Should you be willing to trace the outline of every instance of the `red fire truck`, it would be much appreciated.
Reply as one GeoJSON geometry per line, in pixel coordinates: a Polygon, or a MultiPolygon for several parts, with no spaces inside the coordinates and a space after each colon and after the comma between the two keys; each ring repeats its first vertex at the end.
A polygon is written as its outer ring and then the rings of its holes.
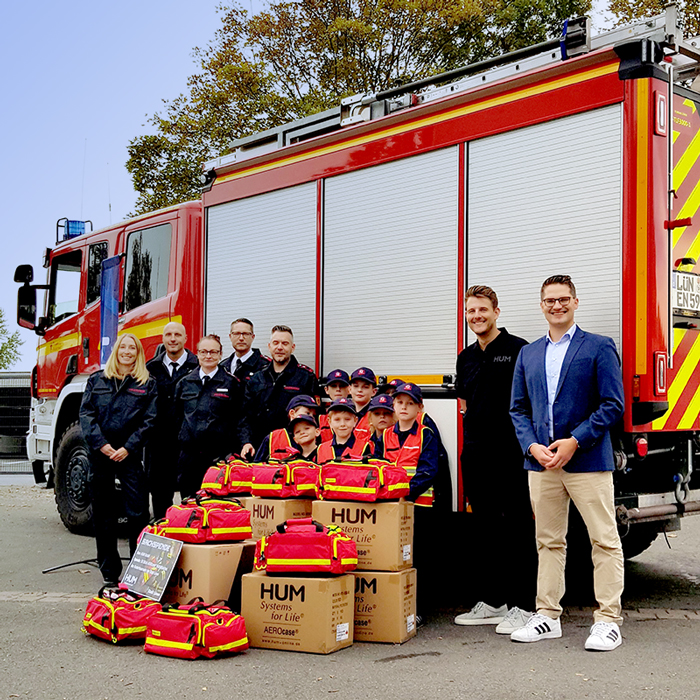
{"type": "MultiPolygon", "coordinates": [[[[100,326],[101,272],[108,259],[118,258],[118,328],[135,332],[152,355],[167,320],[182,320],[193,339],[205,331],[226,335],[231,320],[242,315],[254,320],[261,338],[274,323],[285,322],[294,329],[298,357],[322,375],[334,367],[370,366],[380,375],[419,382],[450,454],[456,511],[464,508],[458,465],[461,432],[453,377],[456,355],[470,340],[463,316],[464,290],[473,283],[488,284],[500,294],[503,324],[513,333],[532,341],[547,330],[538,304],[540,282],[555,272],[573,275],[581,302],[576,319],[584,329],[612,336],[620,351],[626,396],[625,417],[616,440],[618,516],[628,555],[640,552],[662,531],[680,528],[680,516],[700,510],[692,464],[700,446],[700,266],[700,218],[694,216],[700,204],[700,95],[686,87],[698,73],[698,49],[682,39],[673,6],[664,15],[590,39],[587,20],[569,21],[561,39],[382,93],[346,98],[337,108],[232,143],[231,152],[205,165],[202,199],[62,241],[46,253],[48,276],[45,315],[35,320],[36,294],[30,267],[18,268],[20,323],[40,333],[29,449],[32,460],[51,464],[59,509],[68,528],[81,527],[90,515],[83,484],[87,458],[76,420],[85,378],[100,365],[100,338],[110,338],[100,326]]],[[[498,493],[498,465],[494,463],[494,498],[498,493]]]]}

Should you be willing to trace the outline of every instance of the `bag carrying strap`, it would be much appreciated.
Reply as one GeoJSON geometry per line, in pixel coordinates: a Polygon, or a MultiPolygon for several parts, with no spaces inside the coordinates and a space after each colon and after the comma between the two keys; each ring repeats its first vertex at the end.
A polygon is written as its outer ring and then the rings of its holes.
{"type": "Polygon", "coordinates": [[[291,519],[277,525],[276,528],[278,533],[283,534],[287,531],[290,526],[293,528],[299,526],[311,525],[315,526],[316,532],[324,532],[326,526],[319,522],[310,518],[305,518],[291,519]]]}

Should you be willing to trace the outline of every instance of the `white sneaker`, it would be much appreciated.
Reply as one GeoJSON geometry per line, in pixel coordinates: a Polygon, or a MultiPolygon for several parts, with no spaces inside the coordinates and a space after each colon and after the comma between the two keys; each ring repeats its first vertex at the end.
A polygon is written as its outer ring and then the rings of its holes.
{"type": "Polygon", "coordinates": [[[468,626],[475,625],[499,624],[503,621],[505,616],[509,612],[506,605],[495,608],[486,604],[481,600],[468,612],[456,616],[454,620],[455,624],[468,626]]]}
{"type": "Polygon", "coordinates": [[[547,639],[560,638],[562,634],[560,621],[538,613],[533,613],[529,618],[525,626],[515,631],[511,635],[511,640],[518,642],[535,642],[547,639]]]}
{"type": "Polygon", "coordinates": [[[498,634],[510,634],[526,625],[532,613],[522,610],[516,606],[510,609],[501,623],[496,627],[495,632],[498,634]]]}
{"type": "Polygon", "coordinates": [[[597,622],[590,628],[590,634],[585,643],[585,650],[604,651],[610,651],[620,646],[622,640],[622,636],[618,625],[613,622],[597,622]]]}

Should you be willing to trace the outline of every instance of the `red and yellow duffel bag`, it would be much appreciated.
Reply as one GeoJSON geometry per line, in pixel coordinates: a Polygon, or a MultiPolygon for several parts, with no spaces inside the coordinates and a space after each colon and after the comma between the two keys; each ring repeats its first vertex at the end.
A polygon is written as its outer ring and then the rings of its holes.
{"type": "Polygon", "coordinates": [[[326,526],[309,518],[290,519],[277,526],[277,531],[260,539],[256,545],[255,560],[255,570],[264,570],[270,574],[296,572],[342,574],[355,569],[357,565],[357,552],[355,542],[336,526],[326,526]]]}
{"type": "Polygon", "coordinates": [[[205,474],[201,487],[202,495],[219,496],[226,496],[234,494],[242,494],[249,495],[252,489],[253,469],[251,465],[237,457],[231,457],[225,461],[221,461],[209,468],[205,474]]]}
{"type": "Polygon", "coordinates": [[[164,522],[158,521],[155,525],[154,533],[167,537],[189,543],[206,543],[244,540],[252,537],[252,530],[250,522],[250,512],[243,507],[240,502],[234,499],[204,497],[197,495],[167,509],[164,522]]]}
{"type": "Polygon", "coordinates": [[[370,460],[366,462],[328,462],[321,467],[321,489],[320,498],[324,500],[344,500],[374,502],[380,500],[394,500],[408,495],[410,491],[409,483],[410,479],[405,469],[389,462],[377,460],[370,460]]]}
{"type": "Polygon", "coordinates": [[[284,463],[259,463],[253,465],[253,482],[252,491],[255,496],[271,498],[318,498],[320,482],[320,467],[314,463],[303,460],[294,460],[284,463]]]}
{"type": "Polygon", "coordinates": [[[184,605],[175,604],[163,606],[163,610],[150,617],[144,648],[146,652],[178,658],[193,659],[200,657],[211,658],[224,654],[241,652],[249,648],[244,619],[229,608],[223,600],[206,606],[199,597],[184,605]]]}
{"type": "Polygon", "coordinates": [[[151,616],[161,611],[161,604],[148,598],[119,589],[103,587],[96,596],[89,601],[84,615],[82,628],[85,634],[97,637],[111,642],[115,644],[125,640],[138,639],[146,639],[147,623],[151,616]]]}

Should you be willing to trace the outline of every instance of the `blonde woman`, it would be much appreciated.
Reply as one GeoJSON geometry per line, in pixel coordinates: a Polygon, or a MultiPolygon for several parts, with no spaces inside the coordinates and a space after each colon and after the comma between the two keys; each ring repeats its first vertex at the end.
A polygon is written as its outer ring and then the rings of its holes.
{"type": "Polygon", "coordinates": [[[90,451],[91,465],[90,488],[98,564],[106,585],[116,585],[123,568],[117,544],[117,513],[115,493],[115,477],[119,478],[127,515],[130,556],[135,552],[137,536],[149,520],[148,489],[142,461],[143,448],[154,423],[156,412],[156,383],[146,369],[143,347],[137,337],[128,332],[118,337],[104,370],[97,371],[88,379],[80,410],[80,425],[90,451]]]}

